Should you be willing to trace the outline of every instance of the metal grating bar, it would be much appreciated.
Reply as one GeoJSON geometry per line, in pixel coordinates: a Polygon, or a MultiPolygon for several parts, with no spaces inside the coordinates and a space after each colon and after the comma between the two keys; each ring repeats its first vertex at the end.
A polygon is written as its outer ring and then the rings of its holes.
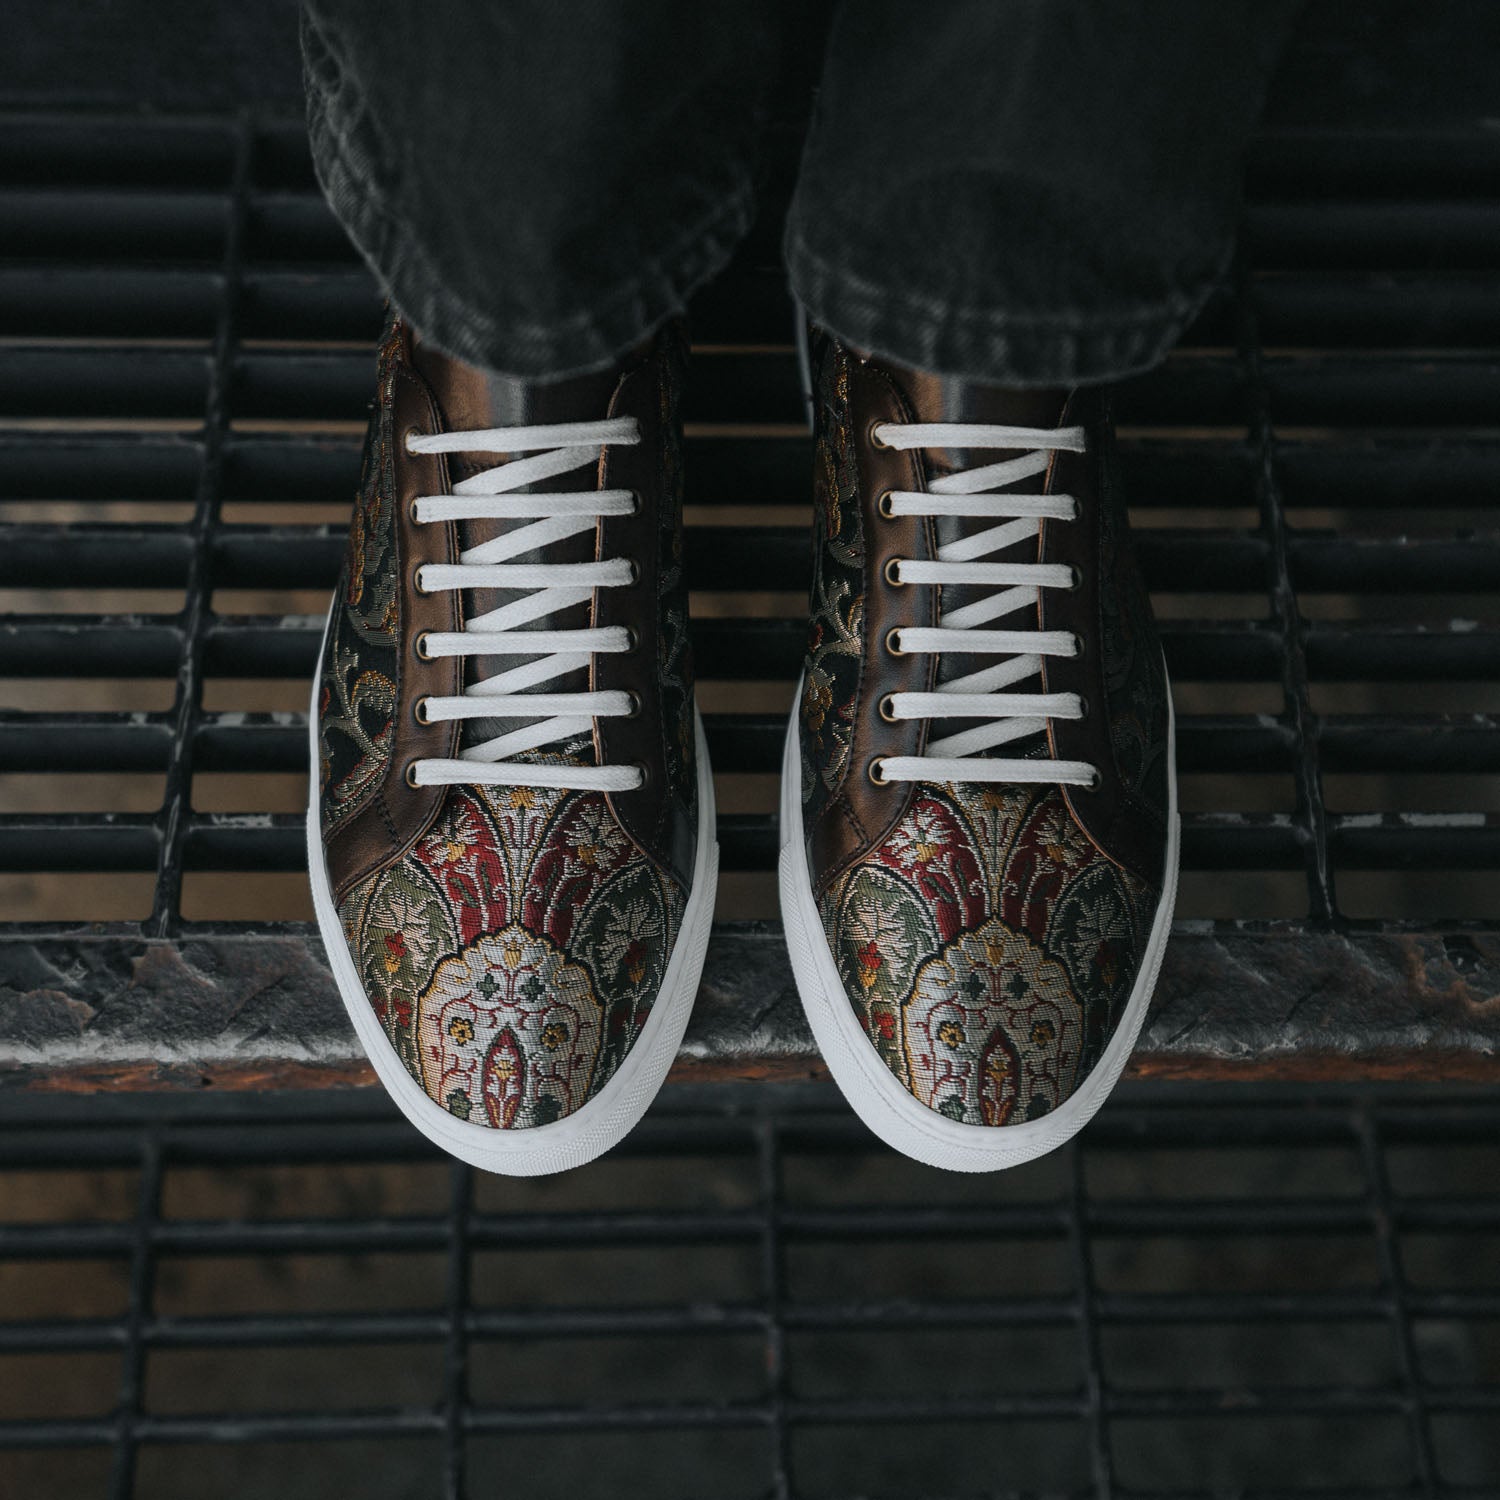
{"type": "Polygon", "coordinates": [[[221,286],[205,403],[198,492],[188,538],[190,546],[185,582],[185,608],[182,623],[183,648],[177,667],[177,697],[158,842],[158,855],[152,913],[146,928],[153,936],[170,937],[180,920],[184,844],[187,839],[197,722],[201,711],[205,623],[209,613],[212,583],[210,558],[219,515],[224,440],[231,418],[231,385],[234,375],[240,269],[244,251],[246,206],[253,167],[254,133],[248,116],[241,116],[235,136],[221,286]]]}
{"type": "Polygon", "coordinates": [[[771,1455],[771,1500],[790,1500],[792,1463],[788,1414],[787,1355],[784,1328],[784,1255],[780,1229],[782,1221],[780,1152],[775,1119],[762,1120],[756,1136],[760,1198],[764,1224],[760,1247],[763,1296],[771,1455]]]}
{"type": "Polygon", "coordinates": [[[1093,1491],[1101,1500],[1109,1500],[1115,1490],[1108,1438],[1106,1398],[1101,1375],[1102,1361],[1092,1257],[1086,1237],[1087,1189],[1082,1156],[1075,1150],[1070,1163],[1071,1218],[1069,1238],[1077,1295],[1077,1326],[1084,1379],[1087,1436],[1093,1491]]]}
{"type": "Polygon", "coordinates": [[[1271,398],[1264,369],[1260,332],[1249,291],[1247,270],[1242,259],[1237,263],[1240,357],[1245,370],[1251,448],[1256,454],[1256,488],[1262,531],[1269,546],[1268,566],[1271,613],[1279,638],[1284,699],[1298,753],[1295,768],[1296,801],[1292,815],[1309,887],[1309,919],[1319,926],[1336,924],[1337,905],[1329,849],[1327,817],[1322,795],[1318,745],[1310,699],[1309,674],[1297,597],[1292,577],[1286,522],[1276,470],[1271,398]]]}
{"type": "Polygon", "coordinates": [[[463,1164],[454,1161],[449,1167],[450,1195],[448,1230],[448,1270],[445,1338],[444,1431],[444,1460],[443,1493],[446,1500],[461,1500],[467,1491],[465,1460],[465,1423],[470,1405],[467,1380],[469,1336],[464,1318],[470,1302],[471,1243],[469,1230],[473,1196],[473,1172],[463,1164]]]}
{"type": "Polygon", "coordinates": [[[1358,1121],[1361,1162],[1368,1183],[1383,1287],[1388,1288],[1389,1308],[1400,1388],[1400,1412],[1406,1422],[1415,1471],[1415,1484],[1425,1497],[1436,1495],[1439,1482],[1406,1296],[1400,1249],[1392,1234],[1394,1204],[1375,1122],[1367,1116],[1358,1121]]]}
{"type": "Polygon", "coordinates": [[[140,1143],[140,1189],[130,1257],[128,1301],[123,1337],[122,1361],[113,1435],[113,1459],[109,1488],[110,1500],[129,1500],[134,1491],[134,1470],[142,1413],[146,1348],[141,1331],[150,1315],[154,1264],[152,1230],[159,1217],[163,1167],[161,1144],[154,1131],[147,1130],[140,1143]]]}

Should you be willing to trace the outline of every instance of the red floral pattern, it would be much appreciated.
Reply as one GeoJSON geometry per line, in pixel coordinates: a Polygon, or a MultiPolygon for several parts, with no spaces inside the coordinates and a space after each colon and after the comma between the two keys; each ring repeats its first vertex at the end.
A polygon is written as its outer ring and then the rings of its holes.
{"type": "Polygon", "coordinates": [[[1117,1023],[1139,967],[1155,908],[1156,892],[1102,855],[1078,828],[1057,788],[923,784],[904,817],[885,840],[832,884],[820,903],[825,930],[850,999],[878,1053],[915,1097],[950,1118],[972,1124],[1000,1125],[1043,1115],[1070,1095],[1097,1061],[1117,1023]]]}
{"type": "Polygon", "coordinates": [[[528,788],[452,787],[437,822],[402,859],[357,886],[340,908],[346,935],[373,1008],[406,1068],[432,1098],[457,1116],[502,1128],[522,1128],[549,1122],[575,1110],[613,1075],[648,1018],[681,922],[686,899],[678,887],[627,840],[603,795],[528,788]]]}

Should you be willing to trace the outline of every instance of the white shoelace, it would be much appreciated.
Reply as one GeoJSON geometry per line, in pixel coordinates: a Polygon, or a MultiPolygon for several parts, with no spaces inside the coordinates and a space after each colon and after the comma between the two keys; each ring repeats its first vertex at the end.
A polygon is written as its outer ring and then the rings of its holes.
{"type": "Polygon", "coordinates": [[[942,609],[937,627],[903,627],[892,632],[891,646],[900,653],[987,656],[1003,659],[939,685],[934,692],[896,692],[883,698],[880,711],[890,720],[975,719],[978,725],[930,742],[924,755],[881,758],[871,772],[886,781],[1042,783],[1093,786],[1097,770],[1087,762],[1040,758],[1007,758],[982,754],[1045,730],[1048,719],[1080,719],[1085,707],[1077,693],[1023,693],[1005,691],[1041,673],[1043,657],[1075,657],[1079,643],[1070,631],[986,629],[987,623],[1040,601],[1040,589],[1075,587],[1072,568],[1060,564],[986,562],[981,559],[1028,539],[1039,539],[1043,520],[1065,523],[1078,516],[1072,495],[1001,491],[1001,487],[1047,472],[1053,451],[1085,452],[1083,427],[1048,429],[969,423],[882,423],[873,428],[876,440],[896,449],[1026,450],[1019,456],[934,478],[926,492],[893,491],[881,499],[882,512],[892,516],[993,518],[1000,524],[939,547],[936,561],[896,560],[891,571],[899,585],[994,585],[995,591],[953,610],[942,609]]]}
{"type": "Polygon", "coordinates": [[[513,656],[537,658],[473,683],[459,696],[422,698],[416,709],[429,722],[497,718],[533,718],[537,721],[461,750],[458,758],[416,760],[410,774],[415,785],[510,785],[615,792],[633,790],[643,781],[637,766],[577,766],[520,762],[510,757],[591,732],[593,719],[633,715],[639,706],[627,691],[556,693],[530,691],[587,666],[593,653],[623,653],[633,648],[626,626],[565,630],[529,629],[535,622],[591,599],[595,590],[632,584],[636,566],[625,558],[576,564],[508,561],[593,529],[601,517],[631,515],[639,501],[630,490],[518,493],[530,484],[598,463],[608,445],[636,445],[641,439],[635,417],[599,421],[449,432],[406,439],[410,453],[526,454],[454,484],[450,494],[417,497],[414,512],[417,523],[471,520],[523,520],[529,522],[460,554],[457,564],[425,564],[417,570],[417,587],[428,592],[493,589],[534,591],[502,607],[466,620],[462,632],[428,632],[419,644],[426,657],[513,656]]]}

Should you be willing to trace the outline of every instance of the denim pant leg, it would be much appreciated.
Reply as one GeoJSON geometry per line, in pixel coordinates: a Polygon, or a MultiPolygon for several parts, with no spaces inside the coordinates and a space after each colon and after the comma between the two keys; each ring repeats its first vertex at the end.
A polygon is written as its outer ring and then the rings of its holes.
{"type": "Polygon", "coordinates": [[[950,0],[923,6],[900,0],[845,0],[834,17],[820,95],[787,228],[786,251],[794,289],[809,315],[848,342],[911,366],[1020,387],[1068,385],[1114,378],[1160,361],[1195,315],[1228,264],[1239,214],[1243,146],[1260,113],[1268,77],[1301,0],[950,0]]]}
{"type": "Polygon", "coordinates": [[[607,366],[683,306],[689,294],[722,267],[753,216],[752,164],[774,75],[779,8],[730,0],[488,0],[448,7],[425,0],[304,0],[302,34],[309,129],[318,178],[336,214],[398,308],[440,349],[473,363],[529,379],[557,378],[607,366]]]}

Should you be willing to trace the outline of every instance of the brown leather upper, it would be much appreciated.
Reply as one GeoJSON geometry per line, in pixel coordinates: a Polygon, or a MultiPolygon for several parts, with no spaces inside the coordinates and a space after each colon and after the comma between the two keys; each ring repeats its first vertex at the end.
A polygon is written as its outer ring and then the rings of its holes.
{"type": "Polygon", "coordinates": [[[920,754],[928,741],[965,727],[965,721],[885,721],[878,708],[885,694],[926,689],[979,666],[974,657],[892,656],[885,641],[894,627],[937,624],[939,593],[947,612],[994,590],[991,586],[920,586],[892,584],[885,572],[894,559],[933,560],[942,544],[996,522],[956,518],[886,518],[879,513],[879,499],[885,489],[924,491],[937,475],[1019,456],[1016,451],[899,451],[877,447],[872,430],[880,421],[986,423],[1045,428],[1081,424],[1087,431],[1086,453],[1055,452],[1045,480],[1020,487],[1076,496],[1078,519],[1043,526],[1041,552],[1031,539],[986,557],[985,561],[1066,563],[1077,569],[1076,589],[1042,589],[1040,606],[986,623],[989,628],[1065,630],[1075,633],[1084,647],[1077,658],[1043,658],[1043,692],[1078,692],[1088,710],[1081,720],[1050,720],[1051,756],[1090,762],[1103,772],[1098,788],[1065,787],[1068,806],[1088,838],[1112,860],[1155,887],[1162,882],[1166,820],[1117,776],[1102,652],[1102,589],[1140,589],[1122,511],[1120,576],[1104,579],[1100,563],[1100,518],[1103,504],[1123,505],[1114,475],[1116,455],[1107,397],[1098,389],[1013,391],[892,365],[873,356],[850,355],[848,365],[850,424],[857,457],[864,545],[865,629],[851,753],[841,787],[806,834],[815,892],[820,893],[883,841],[917,796],[917,784],[873,785],[868,766],[878,757],[920,754]]]}
{"type": "Polygon", "coordinates": [[[1083,425],[1088,435],[1087,453],[1057,452],[1048,475],[1047,493],[1072,493],[1080,503],[1076,521],[1043,525],[1041,561],[1073,566],[1078,582],[1073,591],[1041,590],[1040,628],[1075,632],[1083,648],[1077,658],[1043,658],[1042,675],[1045,692],[1078,692],[1088,708],[1083,718],[1049,720],[1049,738],[1055,758],[1085,760],[1104,772],[1093,788],[1068,785],[1061,788],[1077,821],[1099,849],[1153,886],[1161,886],[1166,826],[1162,810],[1154,807],[1119,773],[1110,731],[1110,706],[1105,691],[1103,596],[1105,588],[1122,595],[1142,588],[1131,547],[1110,564],[1117,576],[1106,576],[1100,532],[1104,506],[1122,504],[1112,477],[1117,460],[1106,394],[1087,387],[1072,394],[1061,414],[1061,425],[1083,425]]]}
{"type": "MultiPolygon", "coordinates": [[[[634,633],[637,649],[626,655],[598,655],[593,660],[591,686],[598,690],[618,689],[636,693],[641,708],[634,716],[595,720],[595,737],[602,763],[641,765],[646,779],[632,792],[611,794],[609,800],[621,824],[637,844],[665,863],[685,887],[690,883],[696,836],[695,814],[664,773],[675,753],[667,738],[671,730],[652,674],[666,647],[662,637],[663,612],[655,604],[664,586],[675,587],[662,573],[672,562],[663,552],[680,545],[680,497],[669,494],[661,454],[679,438],[668,428],[662,398],[662,375],[655,361],[645,361],[623,373],[609,406],[609,416],[635,416],[643,438],[639,445],[614,447],[606,452],[602,487],[631,489],[641,501],[633,515],[604,517],[599,526],[599,556],[631,558],[636,568],[633,585],[596,592],[594,608],[596,626],[624,625],[634,633]]],[[[686,612],[686,591],[679,579],[680,609],[686,612]]]]}
{"type": "Polygon", "coordinates": [[[886,490],[926,488],[918,455],[875,445],[870,432],[877,423],[916,420],[891,375],[871,363],[855,362],[849,366],[850,408],[859,415],[852,431],[866,540],[864,579],[865,620],[860,667],[860,688],[848,763],[841,786],[806,832],[818,889],[887,835],[906,809],[915,789],[909,784],[876,785],[870,780],[871,765],[880,756],[920,754],[926,727],[920,721],[887,722],[878,715],[881,696],[898,691],[928,691],[936,658],[890,652],[887,637],[895,627],[936,623],[936,591],[891,587],[882,571],[889,557],[927,557],[932,549],[931,522],[925,518],[879,516],[878,499],[886,490]]]}
{"type": "Polygon", "coordinates": [[[445,456],[407,453],[405,435],[441,431],[441,415],[427,383],[409,367],[409,333],[397,324],[401,348],[395,359],[389,411],[376,411],[382,464],[390,471],[367,477],[367,482],[393,483],[397,565],[398,631],[394,752],[387,758],[379,786],[360,810],[325,837],[325,857],[336,904],[354,885],[398,857],[431,825],[443,805],[443,787],[414,787],[407,782],[408,767],[419,758],[446,758],[457,752],[458,723],[424,724],[416,716],[416,702],[424,696],[455,695],[460,689],[460,662],[456,657],[426,661],[417,656],[417,643],[424,632],[460,629],[458,596],[454,593],[422,594],[415,587],[415,570],[425,562],[449,560],[457,551],[456,529],[451,523],[416,525],[410,503],[417,495],[444,493],[448,482],[445,456]]]}
{"type": "Polygon", "coordinates": [[[609,798],[617,818],[636,845],[689,886],[696,834],[695,816],[663,772],[663,728],[658,680],[659,537],[679,528],[661,509],[677,499],[665,492],[663,445],[678,440],[661,393],[681,378],[682,330],[670,326],[613,370],[545,384],[490,374],[426,347],[399,321],[394,324],[389,409],[376,411],[381,460],[365,481],[391,484],[399,579],[396,595],[397,657],[395,734],[379,785],[356,812],[325,832],[325,854],[336,903],[363,879],[401,858],[439,815],[446,788],[409,785],[407,770],[418,759],[453,757],[463,745],[530,721],[490,719],[424,724],[415,715],[419,698],[458,695],[468,683],[522,663],[522,656],[424,659],[418,650],[423,632],[460,630],[465,620],[515,600],[518,592],[492,589],[422,593],[415,584],[421,565],[458,562],[461,552],[498,536],[515,522],[417,523],[411,506],[418,496],[447,494],[454,483],[505,460],[504,454],[423,455],[407,452],[405,435],[578,421],[633,414],[641,425],[642,441],[634,447],[612,447],[593,476],[581,468],[531,487],[559,492],[616,486],[633,490],[641,501],[634,516],[603,519],[593,531],[546,547],[547,562],[585,562],[604,557],[630,557],[639,570],[633,586],[595,591],[594,601],[547,618],[549,630],[624,623],[636,634],[635,650],[596,659],[593,674],[583,670],[547,683],[550,693],[615,688],[634,693],[640,710],[629,720],[596,721],[595,748],[611,764],[639,762],[647,772],[641,789],[609,798]]]}

